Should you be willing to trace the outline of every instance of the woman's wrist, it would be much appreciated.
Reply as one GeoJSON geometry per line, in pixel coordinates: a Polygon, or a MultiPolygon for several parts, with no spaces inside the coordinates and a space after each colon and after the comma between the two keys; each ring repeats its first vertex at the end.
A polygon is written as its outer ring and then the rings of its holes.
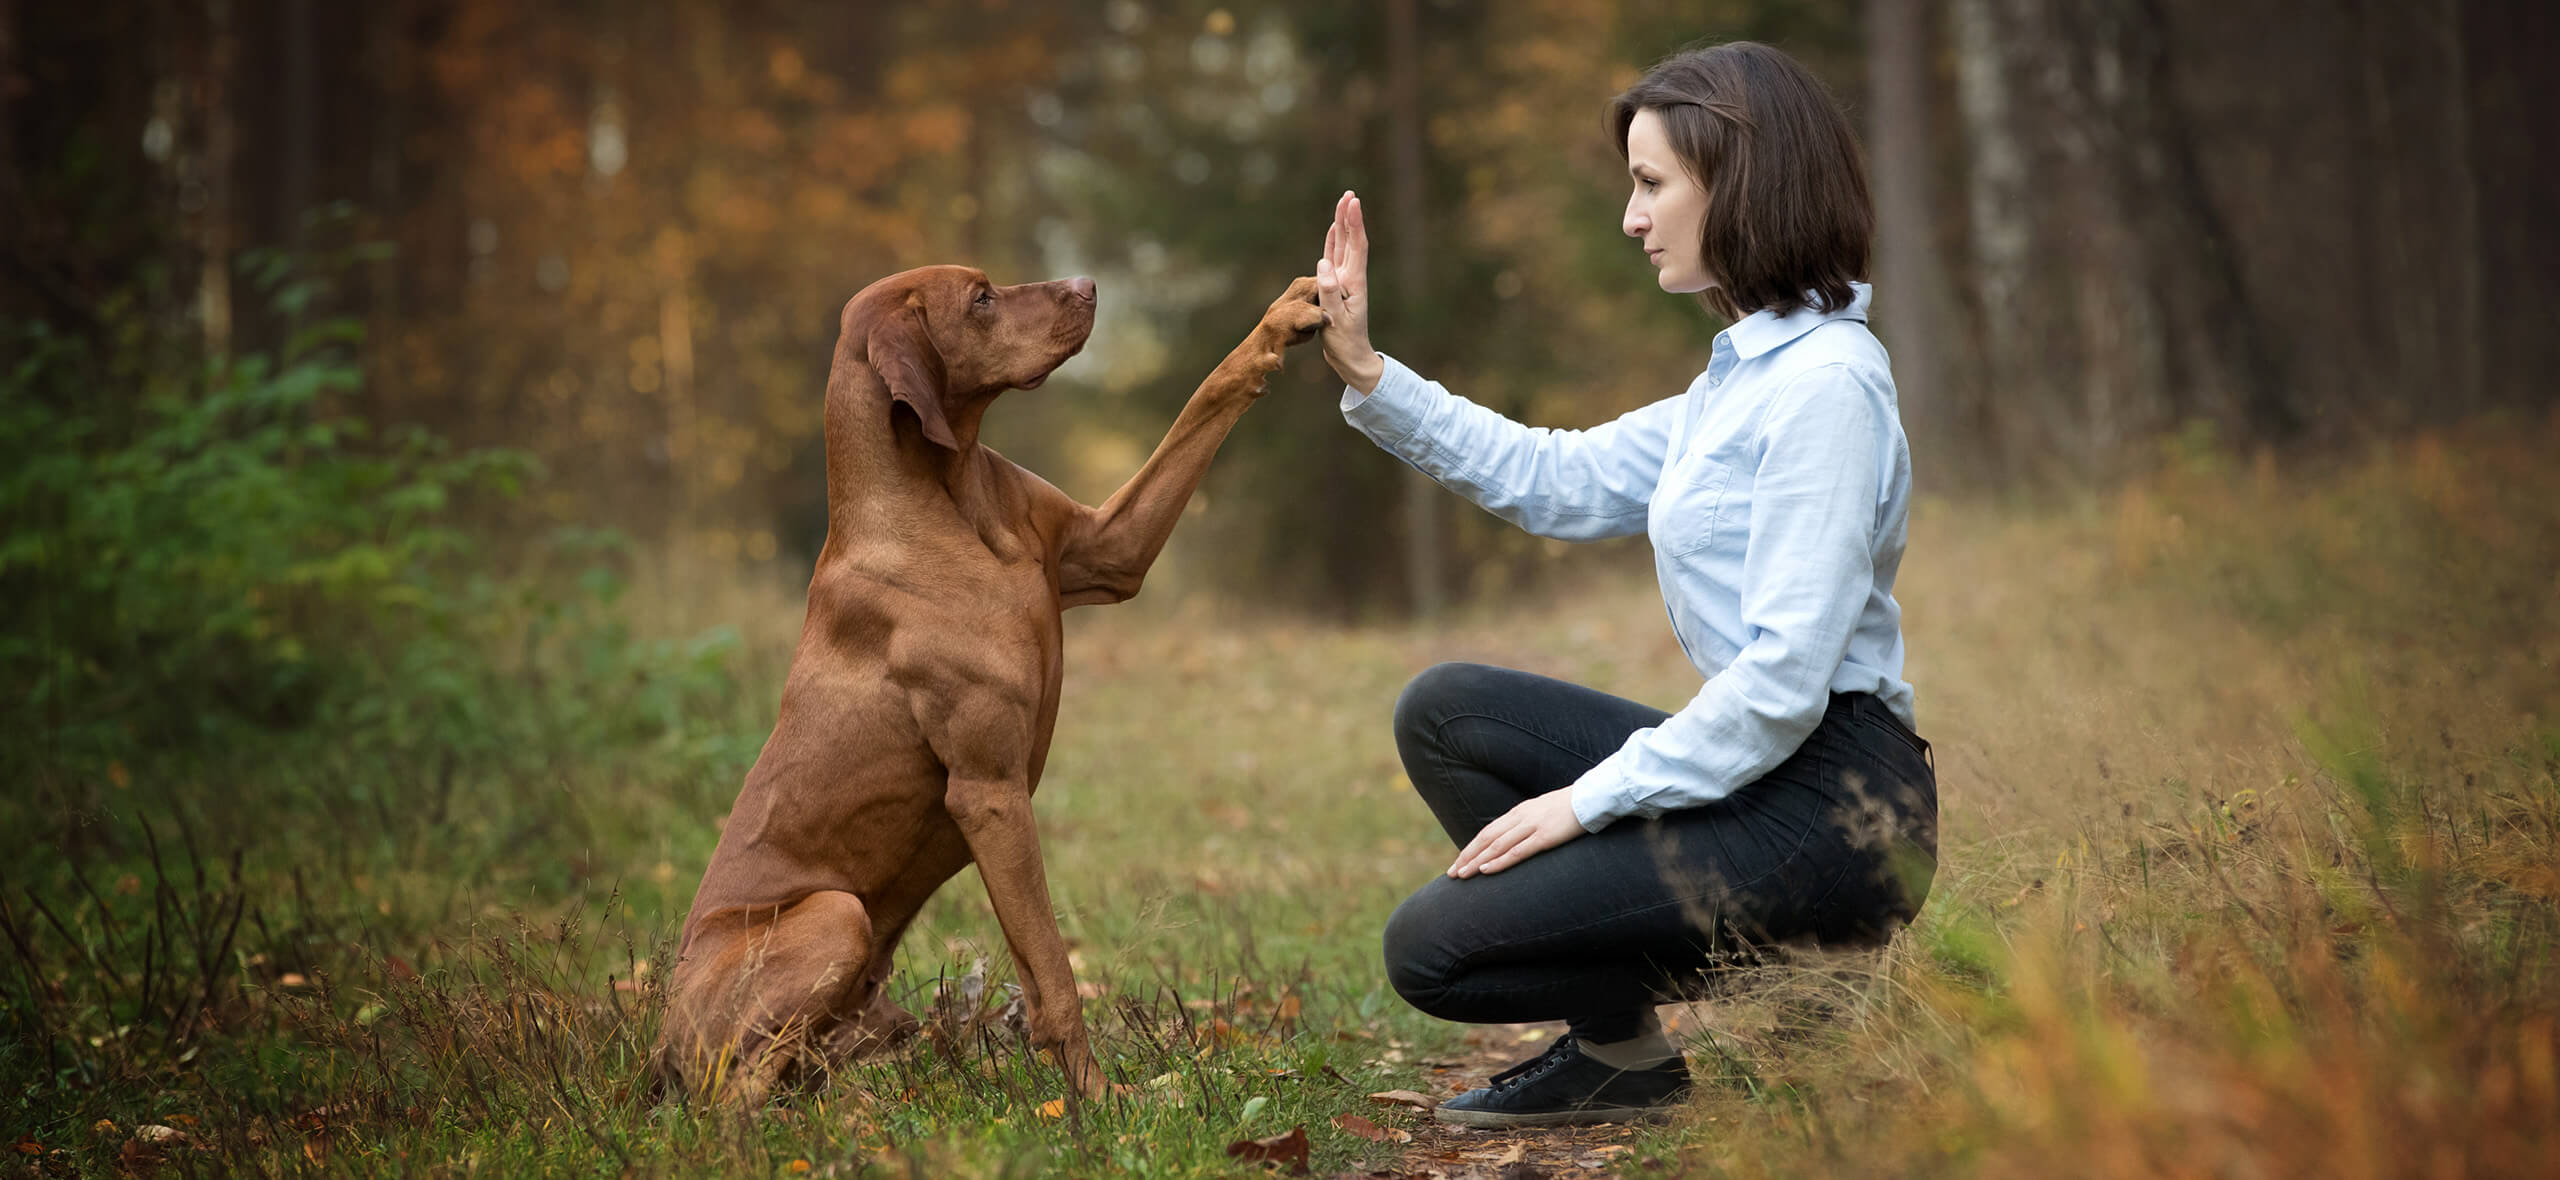
{"type": "Polygon", "coordinates": [[[1371,350],[1362,358],[1347,359],[1336,367],[1337,374],[1352,388],[1365,396],[1372,394],[1383,377],[1384,369],[1384,358],[1377,351],[1371,350]]]}

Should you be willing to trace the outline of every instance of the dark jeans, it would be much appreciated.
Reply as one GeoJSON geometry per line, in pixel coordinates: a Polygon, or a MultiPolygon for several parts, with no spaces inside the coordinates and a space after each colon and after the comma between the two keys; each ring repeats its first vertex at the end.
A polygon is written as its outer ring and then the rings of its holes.
{"type": "MultiPolygon", "coordinates": [[[[1924,743],[1871,694],[1832,694],[1825,715],[1796,753],[1760,779],[1713,803],[1645,819],[1629,817],[1496,873],[1463,880],[1437,876],[1401,905],[1386,924],[1385,951],[1390,981],[1410,1004],[1443,1019],[1477,1024],[1565,1019],[1586,1039],[1607,1042],[1637,1034],[1650,1005],[1697,993],[1715,970],[1768,944],[1879,945],[1917,912],[1935,872],[1937,806],[1934,771],[1924,743]]],[[[1504,668],[1450,662],[1428,669],[1409,685],[1396,706],[1395,734],[1407,774],[1457,847],[1524,799],[1570,785],[1638,730],[1664,721],[1664,711],[1562,681],[1504,668]]]]}

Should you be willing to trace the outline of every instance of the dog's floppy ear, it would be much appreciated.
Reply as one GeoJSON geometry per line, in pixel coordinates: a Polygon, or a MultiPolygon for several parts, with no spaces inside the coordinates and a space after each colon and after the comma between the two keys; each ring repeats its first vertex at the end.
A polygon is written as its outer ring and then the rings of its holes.
{"type": "Polygon", "coordinates": [[[895,404],[903,404],[918,417],[924,438],[948,450],[959,450],[944,415],[942,406],[947,374],[941,355],[929,339],[920,311],[911,303],[902,303],[872,326],[866,345],[869,364],[886,384],[895,404]]]}

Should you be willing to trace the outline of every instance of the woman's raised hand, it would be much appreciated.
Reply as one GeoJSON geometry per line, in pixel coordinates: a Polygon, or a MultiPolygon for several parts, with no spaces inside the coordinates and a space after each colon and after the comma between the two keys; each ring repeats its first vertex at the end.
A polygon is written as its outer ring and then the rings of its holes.
{"type": "Polygon", "coordinates": [[[1324,358],[1345,383],[1365,395],[1373,391],[1383,374],[1383,360],[1369,341],[1368,239],[1358,197],[1348,189],[1338,199],[1316,274],[1319,303],[1329,318],[1321,336],[1324,358]]]}

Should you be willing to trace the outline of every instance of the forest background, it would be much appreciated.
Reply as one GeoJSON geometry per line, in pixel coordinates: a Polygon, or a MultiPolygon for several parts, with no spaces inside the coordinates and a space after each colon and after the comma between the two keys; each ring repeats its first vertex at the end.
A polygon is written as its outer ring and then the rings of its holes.
{"type": "Polygon", "coordinates": [[[653,1029],[668,939],[771,717],[824,517],[820,399],[843,300],[902,267],[967,261],[1005,283],[1092,274],[1102,309],[1091,345],[1044,387],[997,403],[987,441],[1090,503],[1109,495],[1267,300],[1314,265],[1334,194],[1359,189],[1377,235],[1378,341],[1451,389],[1539,426],[1590,425],[1685,388],[1719,323],[1659,291],[1618,221],[1625,193],[1604,104],[1648,64],[1686,46],[1750,37],[1786,48],[1828,81],[1864,138],[1879,217],[1875,327],[1892,352],[1919,494],[1901,598],[1947,806],[1946,863],[1922,921],[1880,961],[1775,967],[1774,985],[1683,1025],[1703,1097],[1674,1127],[1533,1163],[1720,1173],[2522,1174],[2560,1148],[2560,464],[2560,341],[2547,312],[2560,285],[2560,7],[2526,0],[1641,0],[1257,2],[0,0],[0,1028],[0,1132],[29,1171],[784,1170],[1218,1174],[1228,1139],[1309,1124],[1324,1168],[1499,1170],[1361,1095],[1474,1077],[1517,1049],[1413,1016],[1384,987],[1373,938],[1397,899],[1438,865],[1383,728],[1399,684],[1437,658],[1503,661],[1676,706],[1697,684],[1662,622],[1642,541],[1569,548],[1528,538],[1442,493],[1341,426],[1321,360],[1304,350],[1234,433],[1139,602],[1071,617],[1068,698],[1039,820],[1106,1066],[1169,1100],[1051,1119],[1056,1080],[1005,1042],[1003,954],[974,878],[946,887],[909,944],[897,990],[938,1032],[922,1049],[743,1125],[623,1090],[653,1029]],[[1357,1111],[1423,1136],[1404,1146],[1339,1121],[1357,1111]]]}

